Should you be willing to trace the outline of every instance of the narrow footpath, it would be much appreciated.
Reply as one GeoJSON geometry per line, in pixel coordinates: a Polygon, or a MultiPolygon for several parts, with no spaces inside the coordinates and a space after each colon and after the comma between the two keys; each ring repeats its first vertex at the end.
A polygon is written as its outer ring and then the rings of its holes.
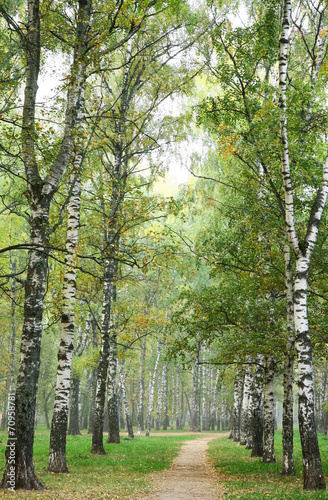
{"type": "Polygon", "coordinates": [[[185,442],[182,446],[179,454],[173,462],[171,468],[153,475],[154,490],[147,495],[143,497],[148,500],[216,500],[222,497],[223,491],[220,491],[217,479],[214,475],[213,471],[206,457],[206,450],[209,441],[218,437],[222,437],[222,433],[202,436],[197,439],[185,442]]]}

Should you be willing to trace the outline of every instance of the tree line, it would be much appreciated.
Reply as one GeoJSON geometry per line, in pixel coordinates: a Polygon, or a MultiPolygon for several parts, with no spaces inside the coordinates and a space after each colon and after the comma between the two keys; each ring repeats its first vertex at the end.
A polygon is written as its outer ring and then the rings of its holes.
{"type": "MultiPolygon", "coordinates": [[[[274,376],[283,373],[283,474],[293,474],[293,382],[297,360],[298,412],[304,467],[304,489],[325,489],[317,438],[317,426],[325,428],[326,373],[325,312],[325,206],[328,188],[326,135],[327,15],[325,1],[295,3],[288,1],[245,2],[246,21],[242,27],[230,15],[239,8],[232,2],[223,6],[213,1],[193,7],[183,0],[104,3],[100,1],[29,1],[15,5],[9,0],[0,5],[1,68],[1,208],[2,224],[1,302],[10,335],[5,339],[6,393],[15,394],[15,430],[8,438],[7,461],[1,487],[10,486],[9,448],[15,445],[15,488],[43,489],[32,464],[38,383],[43,391],[44,412],[48,415],[48,400],[54,399],[50,436],[49,472],[66,472],[66,432],[79,433],[82,414],[87,412],[93,453],[104,454],[103,429],[108,427],[108,442],[118,443],[120,414],[132,438],[134,424],[149,435],[151,425],[168,427],[168,413],[179,429],[187,418],[191,430],[214,428],[231,413],[231,437],[252,448],[252,456],[263,456],[263,461],[274,461],[274,376]],[[185,161],[191,173],[190,182],[174,195],[155,192],[168,164],[185,161]],[[60,336],[56,382],[41,361],[48,334],[60,336]],[[51,82],[51,69],[56,75],[46,97],[39,98],[43,75],[51,82]],[[20,341],[19,367],[15,355],[15,344],[20,341]],[[81,386],[87,395],[81,412],[81,386]],[[149,355],[152,360],[145,378],[145,364],[149,355]],[[181,108],[172,112],[168,103],[181,108]],[[136,387],[126,388],[133,378],[136,387]],[[136,351],[141,363],[136,369],[136,351]],[[139,370],[138,380],[130,371],[139,370]],[[192,143],[201,145],[193,153],[192,143]],[[149,408],[144,408],[145,392],[149,408]]],[[[45,348],[54,357],[52,345],[45,348]]]]}

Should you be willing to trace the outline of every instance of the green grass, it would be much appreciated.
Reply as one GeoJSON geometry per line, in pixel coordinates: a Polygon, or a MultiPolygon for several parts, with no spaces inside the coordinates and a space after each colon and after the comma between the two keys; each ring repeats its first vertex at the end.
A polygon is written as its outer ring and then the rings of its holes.
{"type": "MultiPolygon", "coordinates": [[[[14,493],[0,490],[0,497],[51,500],[74,500],[80,499],[87,500],[99,500],[130,499],[151,489],[150,473],[164,469],[169,467],[173,459],[178,453],[183,442],[194,438],[191,436],[158,437],[154,436],[137,438],[132,440],[122,439],[120,445],[104,444],[107,456],[96,456],[91,453],[91,435],[73,436],[67,436],[67,459],[69,474],[55,474],[47,472],[49,447],[49,431],[39,426],[35,434],[34,455],[35,469],[38,477],[46,486],[46,490],[42,492],[24,492],[20,490],[14,493]]],[[[6,433],[0,433],[0,470],[1,478],[5,463],[4,455],[6,444],[6,433]]]]}
{"type": "MultiPolygon", "coordinates": [[[[250,458],[251,451],[225,438],[220,438],[209,443],[209,455],[218,473],[219,479],[223,486],[225,493],[224,497],[230,500],[261,500],[265,499],[280,500],[328,499],[328,491],[303,492],[302,460],[299,434],[296,430],[294,437],[294,449],[296,474],[290,477],[281,476],[282,464],[282,458],[281,432],[276,433],[275,447],[277,463],[271,464],[263,464],[259,458],[250,458]]],[[[319,443],[324,473],[328,476],[328,438],[319,434],[319,443]]]]}

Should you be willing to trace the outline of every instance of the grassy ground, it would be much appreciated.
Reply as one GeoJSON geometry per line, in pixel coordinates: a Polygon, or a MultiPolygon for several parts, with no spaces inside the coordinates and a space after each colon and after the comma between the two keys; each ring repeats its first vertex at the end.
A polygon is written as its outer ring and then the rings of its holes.
{"type": "MultiPolygon", "coordinates": [[[[328,491],[303,492],[302,467],[302,460],[299,433],[295,432],[294,442],[295,462],[296,474],[290,477],[281,476],[282,460],[281,432],[276,432],[275,446],[277,462],[273,464],[263,464],[259,458],[250,458],[250,451],[227,439],[221,438],[209,442],[209,453],[214,465],[218,472],[219,478],[223,485],[225,492],[224,497],[230,500],[261,500],[265,499],[278,500],[328,499],[328,491]]],[[[324,473],[328,485],[328,438],[319,434],[319,442],[324,473]]]]}
{"type": "MultiPolygon", "coordinates": [[[[0,490],[0,497],[13,498],[25,498],[29,500],[79,500],[100,500],[131,499],[139,493],[148,491],[151,486],[149,474],[169,467],[173,459],[178,453],[182,443],[187,440],[193,439],[193,436],[158,437],[154,436],[137,438],[130,440],[122,438],[120,445],[105,444],[106,456],[95,456],[90,453],[91,445],[91,435],[67,436],[67,458],[69,474],[55,474],[47,472],[49,445],[49,432],[41,426],[36,430],[34,450],[34,460],[37,476],[46,486],[46,490],[39,493],[18,491],[14,493],[0,490]]],[[[2,477],[5,462],[4,457],[6,442],[6,434],[0,433],[0,473],[2,477]]]]}

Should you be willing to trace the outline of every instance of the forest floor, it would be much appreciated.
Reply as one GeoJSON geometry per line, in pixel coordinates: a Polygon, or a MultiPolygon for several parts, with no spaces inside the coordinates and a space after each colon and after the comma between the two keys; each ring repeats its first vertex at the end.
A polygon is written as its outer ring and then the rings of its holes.
{"type": "MultiPolygon", "coordinates": [[[[213,469],[208,459],[206,451],[208,443],[213,439],[224,436],[222,434],[202,435],[195,439],[185,442],[182,446],[178,456],[174,460],[170,468],[157,473],[152,474],[153,490],[142,498],[149,500],[215,500],[222,498],[223,490],[218,482],[218,478],[213,469]]],[[[169,435],[156,433],[156,435],[169,435]]],[[[195,436],[195,432],[189,434],[195,436]]]]}

